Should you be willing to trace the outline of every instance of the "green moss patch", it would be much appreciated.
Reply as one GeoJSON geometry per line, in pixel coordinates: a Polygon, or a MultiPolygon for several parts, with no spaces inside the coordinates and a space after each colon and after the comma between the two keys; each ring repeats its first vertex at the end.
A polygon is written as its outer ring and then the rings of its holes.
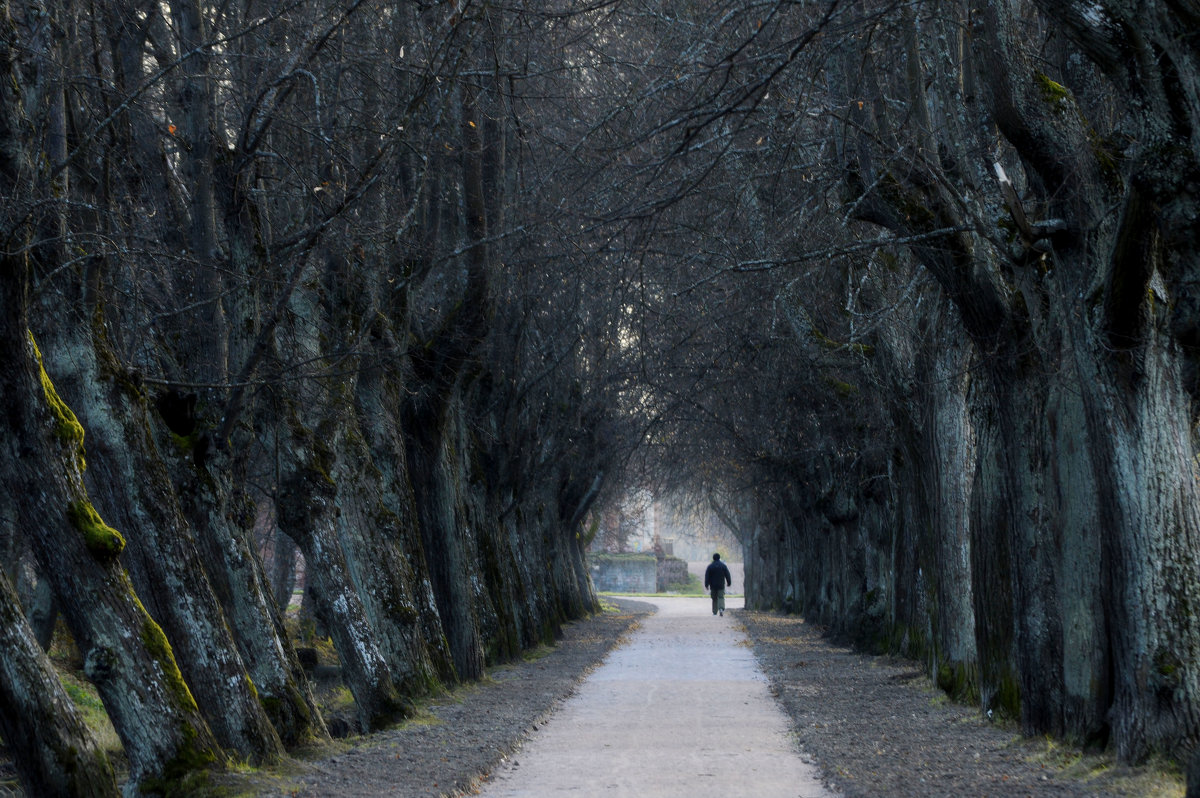
{"type": "Polygon", "coordinates": [[[100,748],[110,758],[122,752],[122,743],[111,721],[95,686],[79,675],[59,665],[58,674],[67,694],[72,700],[82,719],[96,739],[100,748]]]}
{"type": "Polygon", "coordinates": [[[1059,110],[1064,110],[1069,103],[1070,94],[1066,87],[1050,78],[1043,73],[1035,73],[1035,81],[1044,100],[1059,110]]]}
{"type": "Polygon", "coordinates": [[[859,394],[859,388],[855,385],[832,377],[826,376],[824,380],[838,395],[844,398],[852,397],[859,394]]]}
{"type": "Polygon", "coordinates": [[[160,626],[147,615],[142,624],[142,641],[147,650],[159,664],[178,707],[187,712],[198,712],[198,707],[179,669],[171,647],[160,626]]]}
{"type": "Polygon", "coordinates": [[[141,794],[162,796],[166,798],[181,798],[185,796],[213,796],[211,780],[208,770],[217,760],[213,752],[198,744],[198,734],[192,726],[186,725],[183,731],[183,739],[175,754],[165,766],[160,777],[146,779],[139,784],[141,794]]]}
{"type": "Polygon", "coordinates": [[[84,429],[69,406],[62,400],[44,367],[42,356],[31,331],[26,332],[38,364],[39,378],[45,399],[54,420],[54,436],[73,449],[81,469],[85,466],[83,441],[84,437],[84,429]]]}
{"type": "Polygon", "coordinates": [[[960,703],[973,704],[979,703],[978,671],[976,666],[972,663],[954,662],[942,662],[937,670],[936,679],[938,687],[942,690],[952,699],[960,703]]]}
{"type": "Polygon", "coordinates": [[[94,556],[103,559],[116,558],[124,549],[126,542],[122,535],[116,530],[104,523],[98,513],[90,502],[84,500],[72,502],[68,505],[67,512],[69,521],[84,536],[85,544],[94,556]]]}

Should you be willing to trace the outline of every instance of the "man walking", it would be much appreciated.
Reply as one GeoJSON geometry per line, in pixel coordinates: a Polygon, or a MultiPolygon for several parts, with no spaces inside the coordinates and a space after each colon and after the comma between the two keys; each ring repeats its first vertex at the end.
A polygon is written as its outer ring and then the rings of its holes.
{"type": "Polygon", "coordinates": [[[714,553],[712,562],[706,568],[704,580],[704,587],[710,590],[712,599],[713,614],[723,616],[725,605],[725,588],[732,585],[732,578],[729,569],[720,559],[720,553],[714,553]]]}

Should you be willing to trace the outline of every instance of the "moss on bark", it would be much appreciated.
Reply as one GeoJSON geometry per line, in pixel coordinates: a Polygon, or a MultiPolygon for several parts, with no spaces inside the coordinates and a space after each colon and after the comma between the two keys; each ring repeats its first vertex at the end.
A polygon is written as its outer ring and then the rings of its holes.
{"type": "Polygon", "coordinates": [[[62,400],[44,367],[42,355],[31,331],[27,331],[27,336],[38,365],[40,382],[46,402],[54,421],[54,436],[72,449],[77,464],[81,471],[85,467],[84,430],[71,408],[62,400]]]}
{"type": "Polygon", "coordinates": [[[187,712],[199,712],[198,707],[179,669],[172,649],[160,626],[147,614],[143,621],[141,634],[143,645],[159,665],[177,706],[187,712]]]}
{"type": "Polygon", "coordinates": [[[138,786],[139,792],[144,795],[155,795],[164,798],[178,798],[211,794],[211,788],[208,770],[216,761],[215,755],[198,742],[200,736],[194,727],[186,724],[183,728],[183,739],[175,754],[164,766],[159,776],[143,780],[138,786]]]}
{"type": "Polygon", "coordinates": [[[73,526],[83,535],[88,550],[97,558],[106,559],[116,558],[124,549],[126,542],[120,532],[104,523],[92,504],[86,500],[79,500],[70,503],[67,509],[68,518],[73,526]]]}
{"type": "Polygon", "coordinates": [[[953,662],[943,661],[937,669],[936,679],[938,687],[954,700],[970,704],[978,703],[979,699],[978,674],[978,668],[973,663],[953,662]]]}

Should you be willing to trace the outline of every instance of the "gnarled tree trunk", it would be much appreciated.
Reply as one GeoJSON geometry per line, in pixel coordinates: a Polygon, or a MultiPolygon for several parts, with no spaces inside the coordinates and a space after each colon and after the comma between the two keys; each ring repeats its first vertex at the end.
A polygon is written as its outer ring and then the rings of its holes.
{"type": "Polygon", "coordinates": [[[90,501],[81,477],[84,466],[83,429],[56,392],[26,327],[25,287],[9,258],[0,286],[0,359],[7,363],[2,388],[11,406],[3,430],[10,452],[0,460],[3,481],[13,491],[17,522],[30,539],[41,571],[53,586],[64,617],[85,659],[85,672],[95,684],[129,757],[133,783],[169,784],[193,771],[224,759],[183,678],[164,634],[137,598],[119,559],[125,541],[120,533],[103,522],[90,501]]]}
{"type": "Polygon", "coordinates": [[[111,763],[78,713],[47,656],[38,644],[21,611],[16,595],[4,574],[0,571],[0,734],[13,751],[17,770],[27,794],[49,798],[116,798],[119,792],[111,763]]]}
{"type": "Polygon", "coordinates": [[[61,327],[46,339],[55,342],[45,356],[50,369],[64,376],[58,383],[65,400],[75,409],[88,434],[90,456],[86,479],[95,506],[103,517],[122,531],[128,544],[124,558],[135,587],[171,643],[182,673],[221,746],[254,763],[275,761],[283,753],[281,742],[265,713],[215,597],[152,436],[147,401],[143,387],[119,363],[109,348],[101,316],[94,312],[92,336],[76,336],[61,327]]]}
{"type": "Polygon", "coordinates": [[[306,594],[312,597],[320,619],[332,638],[341,661],[343,678],[354,696],[361,726],[364,732],[381,728],[409,714],[412,708],[400,695],[387,660],[381,651],[338,535],[334,504],[339,491],[331,473],[334,463],[334,450],[329,447],[327,438],[318,439],[293,419],[286,438],[279,447],[279,480],[276,507],[280,529],[293,538],[306,560],[306,594]]]}
{"type": "Polygon", "coordinates": [[[1195,473],[1196,450],[1192,404],[1181,379],[1183,361],[1178,345],[1152,328],[1156,315],[1150,310],[1140,346],[1114,355],[1104,346],[1099,357],[1083,359],[1090,375],[1085,395],[1088,428],[1094,441],[1097,483],[1102,502],[1098,525],[1107,589],[1100,598],[1108,616],[1113,678],[1109,719],[1117,752],[1123,760],[1139,761],[1154,751],[1183,756],[1200,735],[1200,622],[1192,608],[1200,586],[1200,504],[1195,473]]]}

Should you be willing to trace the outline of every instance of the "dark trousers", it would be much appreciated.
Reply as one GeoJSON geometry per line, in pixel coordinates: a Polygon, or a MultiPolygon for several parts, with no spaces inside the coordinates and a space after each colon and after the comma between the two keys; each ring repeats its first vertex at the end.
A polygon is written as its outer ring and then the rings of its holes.
{"type": "Polygon", "coordinates": [[[717,614],[719,611],[723,612],[725,608],[725,592],[724,588],[713,588],[711,591],[713,614],[717,614]]]}

